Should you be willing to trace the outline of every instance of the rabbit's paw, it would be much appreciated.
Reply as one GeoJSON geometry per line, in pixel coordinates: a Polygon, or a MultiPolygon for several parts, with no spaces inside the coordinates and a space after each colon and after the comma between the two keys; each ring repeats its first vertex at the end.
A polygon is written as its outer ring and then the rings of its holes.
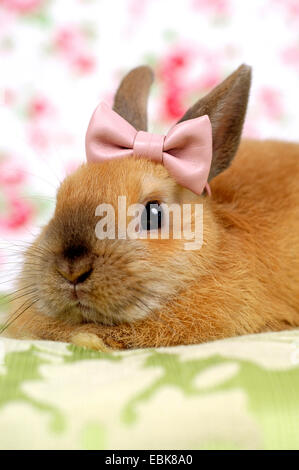
{"type": "Polygon", "coordinates": [[[112,351],[112,348],[108,347],[104,342],[102,338],[93,333],[85,332],[81,332],[74,334],[71,338],[71,342],[77,346],[95,350],[103,352],[107,352],[112,351]]]}
{"type": "Polygon", "coordinates": [[[84,327],[75,333],[71,336],[70,341],[77,346],[83,347],[99,351],[106,352],[110,352],[116,349],[123,349],[125,346],[107,335],[100,334],[104,332],[98,332],[96,328],[94,332],[88,326],[85,331],[84,327]]]}

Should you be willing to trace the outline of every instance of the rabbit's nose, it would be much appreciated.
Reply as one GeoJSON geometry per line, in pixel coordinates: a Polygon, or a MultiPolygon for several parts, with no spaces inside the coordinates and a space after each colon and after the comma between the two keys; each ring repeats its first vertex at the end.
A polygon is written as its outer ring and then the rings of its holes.
{"type": "Polygon", "coordinates": [[[69,262],[65,263],[65,262],[56,264],[56,269],[60,275],[74,285],[85,282],[90,276],[93,270],[92,263],[88,260],[79,260],[81,261],[69,262]]]}
{"type": "Polygon", "coordinates": [[[65,271],[58,268],[57,267],[57,271],[67,280],[73,284],[77,284],[82,283],[89,278],[93,270],[92,268],[87,268],[83,270],[73,272],[71,271],[65,271]]]}

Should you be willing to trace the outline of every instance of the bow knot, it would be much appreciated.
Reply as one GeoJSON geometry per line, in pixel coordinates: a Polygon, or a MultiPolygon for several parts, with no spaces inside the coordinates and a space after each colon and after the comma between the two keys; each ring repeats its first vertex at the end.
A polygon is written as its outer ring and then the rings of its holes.
{"type": "Polygon", "coordinates": [[[96,109],[90,121],[86,136],[86,153],[88,162],[96,162],[132,156],[147,158],[163,165],[177,182],[197,194],[201,194],[205,187],[210,195],[209,186],[207,182],[210,170],[212,155],[212,132],[210,120],[207,115],[179,123],[172,127],[166,136],[136,130],[133,126],[105,104],[101,103],[96,109]]]}
{"type": "Polygon", "coordinates": [[[140,131],[136,134],[133,146],[133,155],[137,157],[143,157],[151,159],[159,163],[162,163],[163,157],[163,148],[164,144],[165,136],[162,135],[149,133],[149,132],[140,131]]]}

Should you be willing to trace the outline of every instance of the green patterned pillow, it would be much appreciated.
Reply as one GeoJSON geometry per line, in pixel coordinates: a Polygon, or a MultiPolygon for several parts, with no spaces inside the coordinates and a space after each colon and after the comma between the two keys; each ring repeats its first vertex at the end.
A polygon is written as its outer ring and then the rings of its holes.
{"type": "Polygon", "coordinates": [[[249,449],[299,449],[299,330],[234,338],[201,345],[108,353],[99,353],[60,343],[0,339],[0,449],[7,449],[249,449]]]}

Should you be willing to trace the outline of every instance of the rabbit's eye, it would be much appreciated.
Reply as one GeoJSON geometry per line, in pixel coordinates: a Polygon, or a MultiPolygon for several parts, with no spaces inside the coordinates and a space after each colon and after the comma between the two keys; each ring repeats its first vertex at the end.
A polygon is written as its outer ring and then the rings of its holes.
{"type": "Polygon", "coordinates": [[[162,224],[162,208],[158,201],[151,201],[146,204],[146,205],[141,217],[141,226],[143,230],[148,230],[146,231],[160,229],[162,224]]]}

